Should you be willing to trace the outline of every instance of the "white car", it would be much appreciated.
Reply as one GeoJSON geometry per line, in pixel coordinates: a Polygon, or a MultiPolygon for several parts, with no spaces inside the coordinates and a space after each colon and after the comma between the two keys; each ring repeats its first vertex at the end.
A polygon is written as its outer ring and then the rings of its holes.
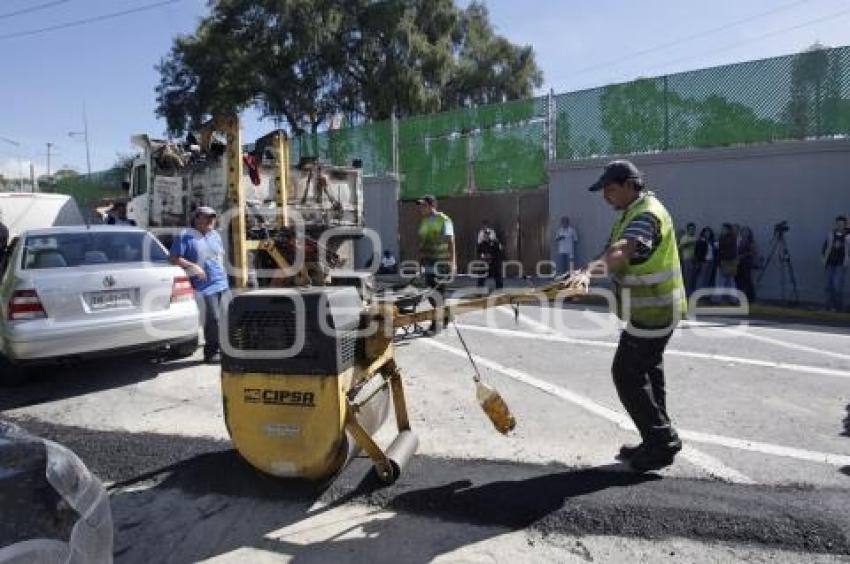
{"type": "Polygon", "coordinates": [[[190,282],[183,270],[169,263],[167,250],[149,233],[139,228],[119,226],[77,226],[27,230],[21,233],[9,250],[0,281],[0,373],[21,373],[15,369],[30,364],[150,349],[164,349],[173,357],[189,356],[196,350],[198,342],[198,311],[190,282]]]}

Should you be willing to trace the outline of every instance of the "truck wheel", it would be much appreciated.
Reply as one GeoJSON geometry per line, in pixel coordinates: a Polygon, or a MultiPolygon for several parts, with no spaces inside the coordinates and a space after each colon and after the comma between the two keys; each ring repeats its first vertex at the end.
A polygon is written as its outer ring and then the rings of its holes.
{"type": "Polygon", "coordinates": [[[167,352],[166,357],[169,360],[174,360],[186,358],[192,356],[197,351],[199,344],[198,337],[190,341],[172,345],[167,352]]]}

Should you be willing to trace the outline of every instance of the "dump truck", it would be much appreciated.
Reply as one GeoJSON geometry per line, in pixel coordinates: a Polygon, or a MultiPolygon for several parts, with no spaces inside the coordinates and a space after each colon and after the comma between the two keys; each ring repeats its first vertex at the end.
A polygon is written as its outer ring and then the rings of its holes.
{"type": "Polygon", "coordinates": [[[202,206],[213,207],[219,214],[219,229],[231,252],[237,286],[285,285],[295,280],[286,267],[302,262],[299,284],[327,284],[329,269],[354,267],[354,242],[364,232],[362,172],[358,166],[334,166],[309,157],[291,165],[288,140],[284,131],[274,131],[244,146],[237,117],[214,119],[181,142],[155,138],[146,134],[133,135],[130,140],[139,152],[134,158],[124,187],[128,192],[127,215],[139,226],[148,229],[167,245],[180,229],[190,225],[193,211],[202,206]],[[272,270],[277,274],[256,277],[255,272],[272,270]],[[322,236],[332,229],[333,237],[322,243],[322,236]]]}

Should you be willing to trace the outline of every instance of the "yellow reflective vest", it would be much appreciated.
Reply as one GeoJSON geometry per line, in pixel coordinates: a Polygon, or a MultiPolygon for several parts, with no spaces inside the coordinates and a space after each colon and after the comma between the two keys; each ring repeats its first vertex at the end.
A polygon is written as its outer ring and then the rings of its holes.
{"type": "Polygon", "coordinates": [[[447,215],[441,212],[438,212],[434,215],[426,217],[421,221],[418,232],[420,245],[419,250],[421,260],[428,262],[450,261],[449,246],[443,234],[445,223],[451,221],[447,215]]]}
{"type": "Polygon", "coordinates": [[[652,193],[645,193],[628,208],[613,227],[609,241],[612,244],[621,239],[627,226],[639,215],[648,212],[660,220],[660,241],[647,260],[639,264],[629,264],[624,270],[611,274],[617,288],[619,317],[637,326],[651,328],[672,327],[687,311],[687,298],[682,277],[673,221],[668,211],[652,193]]]}

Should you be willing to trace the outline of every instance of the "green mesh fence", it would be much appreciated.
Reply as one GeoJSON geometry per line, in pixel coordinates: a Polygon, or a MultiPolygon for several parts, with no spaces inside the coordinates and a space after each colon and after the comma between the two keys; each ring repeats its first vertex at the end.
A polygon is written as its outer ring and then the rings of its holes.
{"type": "Polygon", "coordinates": [[[371,123],[324,132],[313,135],[303,135],[291,141],[291,159],[294,164],[303,156],[317,156],[336,165],[351,165],[353,160],[358,159],[362,160],[364,175],[382,175],[392,170],[392,139],[391,122],[386,121],[371,123]]]}
{"type": "Polygon", "coordinates": [[[478,191],[534,189],[546,183],[547,138],[550,112],[554,117],[553,158],[564,159],[764,143],[781,140],[823,138],[850,134],[850,47],[840,47],[671,75],[558,95],[551,110],[545,97],[401,119],[394,137],[392,122],[378,122],[299,138],[292,143],[294,161],[302,155],[318,156],[337,164],[349,164],[354,159],[362,159],[366,176],[393,172],[394,141],[402,183],[402,198],[411,198],[428,193],[445,196],[478,191]]]}
{"type": "Polygon", "coordinates": [[[806,139],[850,134],[850,48],[842,47],[682,73],[560,95],[556,97],[556,158],[571,159],[614,154],[644,153],[674,149],[704,148],[769,142],[790,139],[806,139]]]}

